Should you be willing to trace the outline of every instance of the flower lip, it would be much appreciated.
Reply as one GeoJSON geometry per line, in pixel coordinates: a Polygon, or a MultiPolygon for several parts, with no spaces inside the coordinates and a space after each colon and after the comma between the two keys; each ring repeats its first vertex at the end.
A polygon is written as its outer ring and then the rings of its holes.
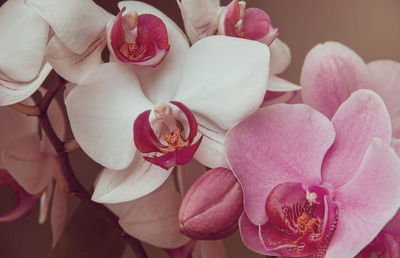
{"type": "Polygon", "coordinates": [[[265,210],[269,220],[266,224],[261,236],[264,242],[266,249],[274,249],[282,255],[287,256],[304,256],[314,254],[324,254],[336,228],[337,218],[337,206],[331,199],[328,190],[320,186],[312,186],[305,191],[300,183],[287,182],[278,185],[269,193],[265,206],[265,210]]]}
{"type": "Polygon", "coordinates": [[[122,15],[126,8],[127,7],[123,7],[111,25],[108,35],[110,48],[118,60],[124,62],[138,65],[155,67],[161,63],[168,53],[170,46],[168,40],[168,35],[166,27],[162,20],[153,14],[144,14],[138,15],[137,12],[130,12],[126,15],[122,15]]]}
{"type": "Polygon", "coordinates": [[[134,143],[138,150],[143,153],[162,153],[160,157],[154,156],[146,156],[144,159],[165,169],[167,169],[177,164],[182,165],[190,161],[200,144],[202,139],[202,136],[196,143],[192,144],[194,139],[197,134],[197,130],[198,124],[193,114],[185,105],[180,102],[174,101],[169,102],[176,106],[182,111],[186,118],[188,126],[188,133],[186,137],[182,134],[180,126],[184,127],[183,123],[179,123],[177,116],[172,112],[172,108],[167,105],[158,105],[153,109],[157,124],[155,127],[157,128],[155,133],[150,122],[150,116],[153,110],[147,110],[138,116],[134,123],[134,143]]]}

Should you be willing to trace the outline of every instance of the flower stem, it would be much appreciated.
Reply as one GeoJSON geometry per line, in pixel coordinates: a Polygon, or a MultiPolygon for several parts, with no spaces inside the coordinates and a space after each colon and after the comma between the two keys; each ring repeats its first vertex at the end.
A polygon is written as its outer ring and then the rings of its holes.
{"type": "Polygon", "coordinates": [[[37,116],[41,126],[57,153],[60,163],[62,173],[66,183],[66,187],[65,191],[70,194],[77,197],[82,201],[95,208],[100,215],[106,220],[108,221],[121,232],[121,234],[130,246],[132,250],[138,258],[147,258],[147,255],[139,240],[125,233],[118,223],[119,218],[102,204],[91,201],[91,196],[85,188],[84,188],[75,175],[70,163],[68,150],[71,150],[79,146],[75,140],[66,143],[60,140],[60,139],[55,132],[49,120],[47,112],[49,105],[54,98],[58,90],[62,87],[65,82],[63,79],[60,79],[49,88],[45,95],[37,106],[40,112],[37,116]]]}

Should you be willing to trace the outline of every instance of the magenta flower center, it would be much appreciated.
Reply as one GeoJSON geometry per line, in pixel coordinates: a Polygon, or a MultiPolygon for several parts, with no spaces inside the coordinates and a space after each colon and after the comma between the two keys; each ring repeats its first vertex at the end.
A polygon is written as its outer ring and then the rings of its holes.
{"type": "Polygon", "coordinates": [[[262,237],[266,246],[276,248],[277,252],[282,255],[295,257],[311,255],[317,257],[322,257],[325,253],[329,242],[335,230],[337,221],[337,205],[329,198],[329,194],[327,190],[318,186],[314,186],[307,190],[303,190],[301,183],[284,183],[275,187],[271,192],[266,201],[266,214],[269,220],[264,228],[262,237]]]}

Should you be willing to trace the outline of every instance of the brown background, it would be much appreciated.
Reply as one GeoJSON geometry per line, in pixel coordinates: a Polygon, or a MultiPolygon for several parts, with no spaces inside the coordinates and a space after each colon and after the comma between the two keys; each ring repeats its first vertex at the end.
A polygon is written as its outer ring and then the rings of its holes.
{"type": "MultiPolygon", "coordinates": [[[[280,38],[288,44],[292,51],[292,63],[284,74],[289,79],[294,82],[298,82],[302,64],[306,54],[315,44],[331,40],[339,41],[354,49],[367,61],[379,59],[387,59],[400,60],[400,0],[337,0],[333,1],[323,0],[305,0],[301,1],[287,0],[248,0],[248,7],[257,7],[265,10],[270,16],[274,25],[281,29],[280,38]]],[[[38,212],[37,208],[31,215],[19,221],[0,225],[0,258],[35,258],[46,257],[51,247],[51,236],[49,224],[37,225],[38,212]]],[[[76,151],[72,155],[74,167],[82,181],[89,187],[100,168],[80,151],[76,151]]],[[[236,234],[225,241],[229,257],[262,257],[248,251],[240,242],[240,237],[236,234]]],[[[175,0],[167,0],[153,1],[149,2],[170,16],[180,25],[182,24],[175,0]]],[[[14,200],[10,191],[4,187],[0,187],[0,212],[4,212],[12,207],[14,200]]],[[[117,10],[116,1],[102,1],[95,1],[112,13],[116,14],[117,10]]],[[[161,253],[152,250],[150,257],[160,257],[161,253]]],[[[76,202],[71,200],[71,207],[75,207],[76,202]]],[[[124,257],[132,257],[128,252],[124,257]]]]}

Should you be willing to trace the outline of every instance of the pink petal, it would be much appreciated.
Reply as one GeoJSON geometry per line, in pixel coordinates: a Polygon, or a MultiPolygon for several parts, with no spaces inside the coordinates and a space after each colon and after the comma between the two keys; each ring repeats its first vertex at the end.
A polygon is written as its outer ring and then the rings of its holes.
{"type": "Polygon", "coordinates": [[[95,67],[103,62],[101,58],[101,54],[106,44],[105,36],[101,35],[97,38],[93,42],[86,51],[81,54],[76,54],[66,47],[59,37],[55,36],[49,41],[46,51],[46,59],[51,65],[57,73],[70,82],[77,83],[87,74],[95,67]]]}
{"type": "Polygon", "coordinates": [[[314,108],[321,112],[329,118],[333,116],[340,104],[346,100],[352,92],[362,88],[368,88],[369,84],[368,77],[368,70],[363,60],[353,51],[347,47],[337,42],[325,42],[327,43],[316,45],[307,55],[302,70],[300,81],[302,88],[302,95],[304,103],[311,105],[314,108]]]}
{"type": "Polygon", "coordinates": [[[271,75],[275,75],[283,72],[289,65],[291,61],[291,55],[290,48],[283,42],[278,38],[277,38],[269,45],[270,53],[270,73],[271,75]]]}
{"type": "Polygon", "coordinates": [[[71,91],[66,100],[66,105],[71,125],[72,131],[81,148],[92,158],[97,162],[106,167],[113,169],[124,169],[130,164],[136,151],[133,142],[133,138],[132,129],[135,118],[142,112],[147,109],[151,108],[151,103],[146,99],[141,90],[136,77],[126,65],[114,63],[108,63],[100,65],[91,71],[85,79],[80,81],[80,84],[71,91]]]}
{"type": "Polygon", "coordinates": [[[400,139],[392,138],[391,142],[391,146],[395,151],[400,158],[400,139]]]}
{"type": "Polygon", "coordinates": [[[279,30],[274,28],[271,23],[269,16],[262,10],[257,8],[250,8],[246,10],[242,19],[242,25],[241,30],[244,34],[244,38],[252,40],[257,40],[264,43],[268,45],[278,36],[279,30]]]}
{"type": "Polygon", "coordinates": [[[20,186],[11,177],[6,170],[0,168],[0,184],[11,184],[12,189],[15,195],[17,201],[15,207],[10,211],[4,214],[0,214],[0,222],[11,222],[22,218],[26,216],[31,213],[36,206],[40,198],[40,194],[36,195],[32,195],[28,193],[20,186]]]}
{"type": "Polygon", "coordinates": [[[247,216],[245,212],[244,212],[240,218],[239,221],[239,227],[242,240],[247,247],[253,251],[262,254],[267,254],[267,252],[264,247],[263,240],[261,240],[260,235],[259,229],[261,226],[254,225],[247,216]]]}
{"type": "Polygon", "coordinates": [[[188,238],[179,233],[178,228],[178,211],[181,199],[175,188],[172,178],[167,181],[158,189],[152,193],[140,199],[125,203],[109,205],[112,211],[115,206],[128,206],[129,208],[120,219],[120,226],[129,234],[140,240],[161,248],[176,248],[181,246],[188,242],[188,238]]]}
{"type": "Polygon", "coordinates": [[[185,61],[182,72],[182,77],[175,100],[180,101],[189,107],[192,112],[203,115],[223,129],[227,129],[256,110],[262,102],[264,94],[267,88],[268,66],[269,53],[268,47],[258,42],[230,37],[220,36],[209,36],[195,43],[190,49],[185,61]],[[220,96],[225,96],[222,102],[220,96]]]}
{"type": "Polygon", "coordinates": [[[365,246],[372,241],[383,227],[395,214],[400,206],[400,189],[397,184],[400,180],[400,161],[392,149],[380,139],[374,139],[368,148],[360,167],[355,175],[345,184],[336,190],[336,199],[339,203],[339,217],[336,231],[329,246],[326,257],[353,257],[365,246]]]}
{"type": "Polygon", "coordinates": [[[58,0],[26,0],[26,4],[33,9],[51,26],[55,33],[68,48],[77,54],[81,54],[86,51],[91,44],[98,38],[99,34],[104,32],[106,23],[112,16],[91,0],[72,0],[68,1],[58,0]]]}
{"type": "Polygon", "coordinates": [[[219,0],[205,0],[201,1],[195,0],[178,0],[177,3],[180,9],[182,18],[184,23],[185,31],[189,39],[192,44],[201,39],[202,38],[215,34],[217,29],[218,14],[219,8],[219,0]]]}
{"type": "Polygon", "coordinates": [[[0,41],[0,47],[2,50],[0,53],[0,72],[7,75],[9,80],[23,82],[28,82],[36,78],[42,67],[44,57],[44,53],[48,38],[49,28],[46,22],[32,10],[24,4],[24,0],[11,0],[5,2],[0,9],[0,34],[3,40],[0,41]]]}
{"type": "Polygon", "coordinates": [[[172,169],[168,170],[168,171],[160,167],[154,165],[144,160],[140,154],[136,154],[135,158],[132,162],[130,166],[123,170],[119,171],[112,170],[107,168],[103,170],[98,177],[94,192],[92,198],[93,201],[104,203],[116,203],[134,200],[146,195],[157,189],[168,177],[172,171],[172,169]]]}
{"type": "Polygon", "coordinates": [[[120,9],[124,7],[127,7],[127,12],[136,11],[140,14],[146,13],[155,15],[163,21],[167,29],[170,46],[169,53],[161,63],[155,68],[136,66],[132,68],[137,75],[141,86],[146,96],[155,104],[170,101],[175,95],[180,79],[183,62],[189,47],[186,37],[180,29],[170,18],[160,11],[152,6],[142,2],[136,1],[123,1],[118,3],[120,9]]]}
{"type": "Polygon", "coordinates": [[[371,81],[369,88],[376,92],[383,100],[389,112],[392,122],[393,137],[400,138],[400,106],[398,105],[398,101],[400,97],[400,63],[395,61],[387,60],[378,60],[368,64],[368,68],[371,81]]]}
{"type": "Polygon", "coordinates": [[[54,247],[64,230],[67,218],[67,198],[65,192],[61,189],[59,184],[56,184],[53,197],[51,215],[51,223],[53,239],[53,247],[54,247]]]}
{"type": "Polygon", "coordinates": [[[46,61],[41,67],[41,69],[37,75],[32,81],[26,82],[19,82],[10,80],[4,77],[0,73],[0,106],[10,105],[24,100],[30,96],[39,88],[50,72],[52,68],[46,61]]]}
{"type": "Polygon", "coordinates": [[[349,99],[343,103],[335,114],[332,120],[336,133],[336,138],[334,143],[326,155],[322,168],[322,177],[324,182],[328,182],[335,187],[339,187],[351,179],[358,169],[364,156],[366,150],[374,137],[382,138],[385,143],[389,144],[391,137],[391,128],[389,115],[382,100],[374,92],[366,90],[359,90],[351,95],[349,99]]]}
{"type": "Polygon", "coordinates": [[[329,120],[321,114],[308,106],[300,104],[296,105],[276,104],[261,109],[236,125],[227,133],[225,147],[227,158],[232,169],[243,187],[244,195],[244,205],[246,213],[252,223],[256,225],[263,225],[267,220],[264,209],[264,204],[269,193],[276,185],[286,182],[302,182],[305,188],[309,185],[317,184],[321,181],[320,174],[320,168],[326,152],[333,142],[335,135],[333,127],[329,120]]]}
{"type": "Polygon", "coordinates": [[[38,135],[32,133],[32,135],[22,138],[17,139],[10,143],[4,150],[3,159],[4,165],[15,180],[30,194],[37,194],[42,192],[53,178],[53,173],[58,165],[56,158],[50,155],[40,152],[40,140],[38,135]]]}

